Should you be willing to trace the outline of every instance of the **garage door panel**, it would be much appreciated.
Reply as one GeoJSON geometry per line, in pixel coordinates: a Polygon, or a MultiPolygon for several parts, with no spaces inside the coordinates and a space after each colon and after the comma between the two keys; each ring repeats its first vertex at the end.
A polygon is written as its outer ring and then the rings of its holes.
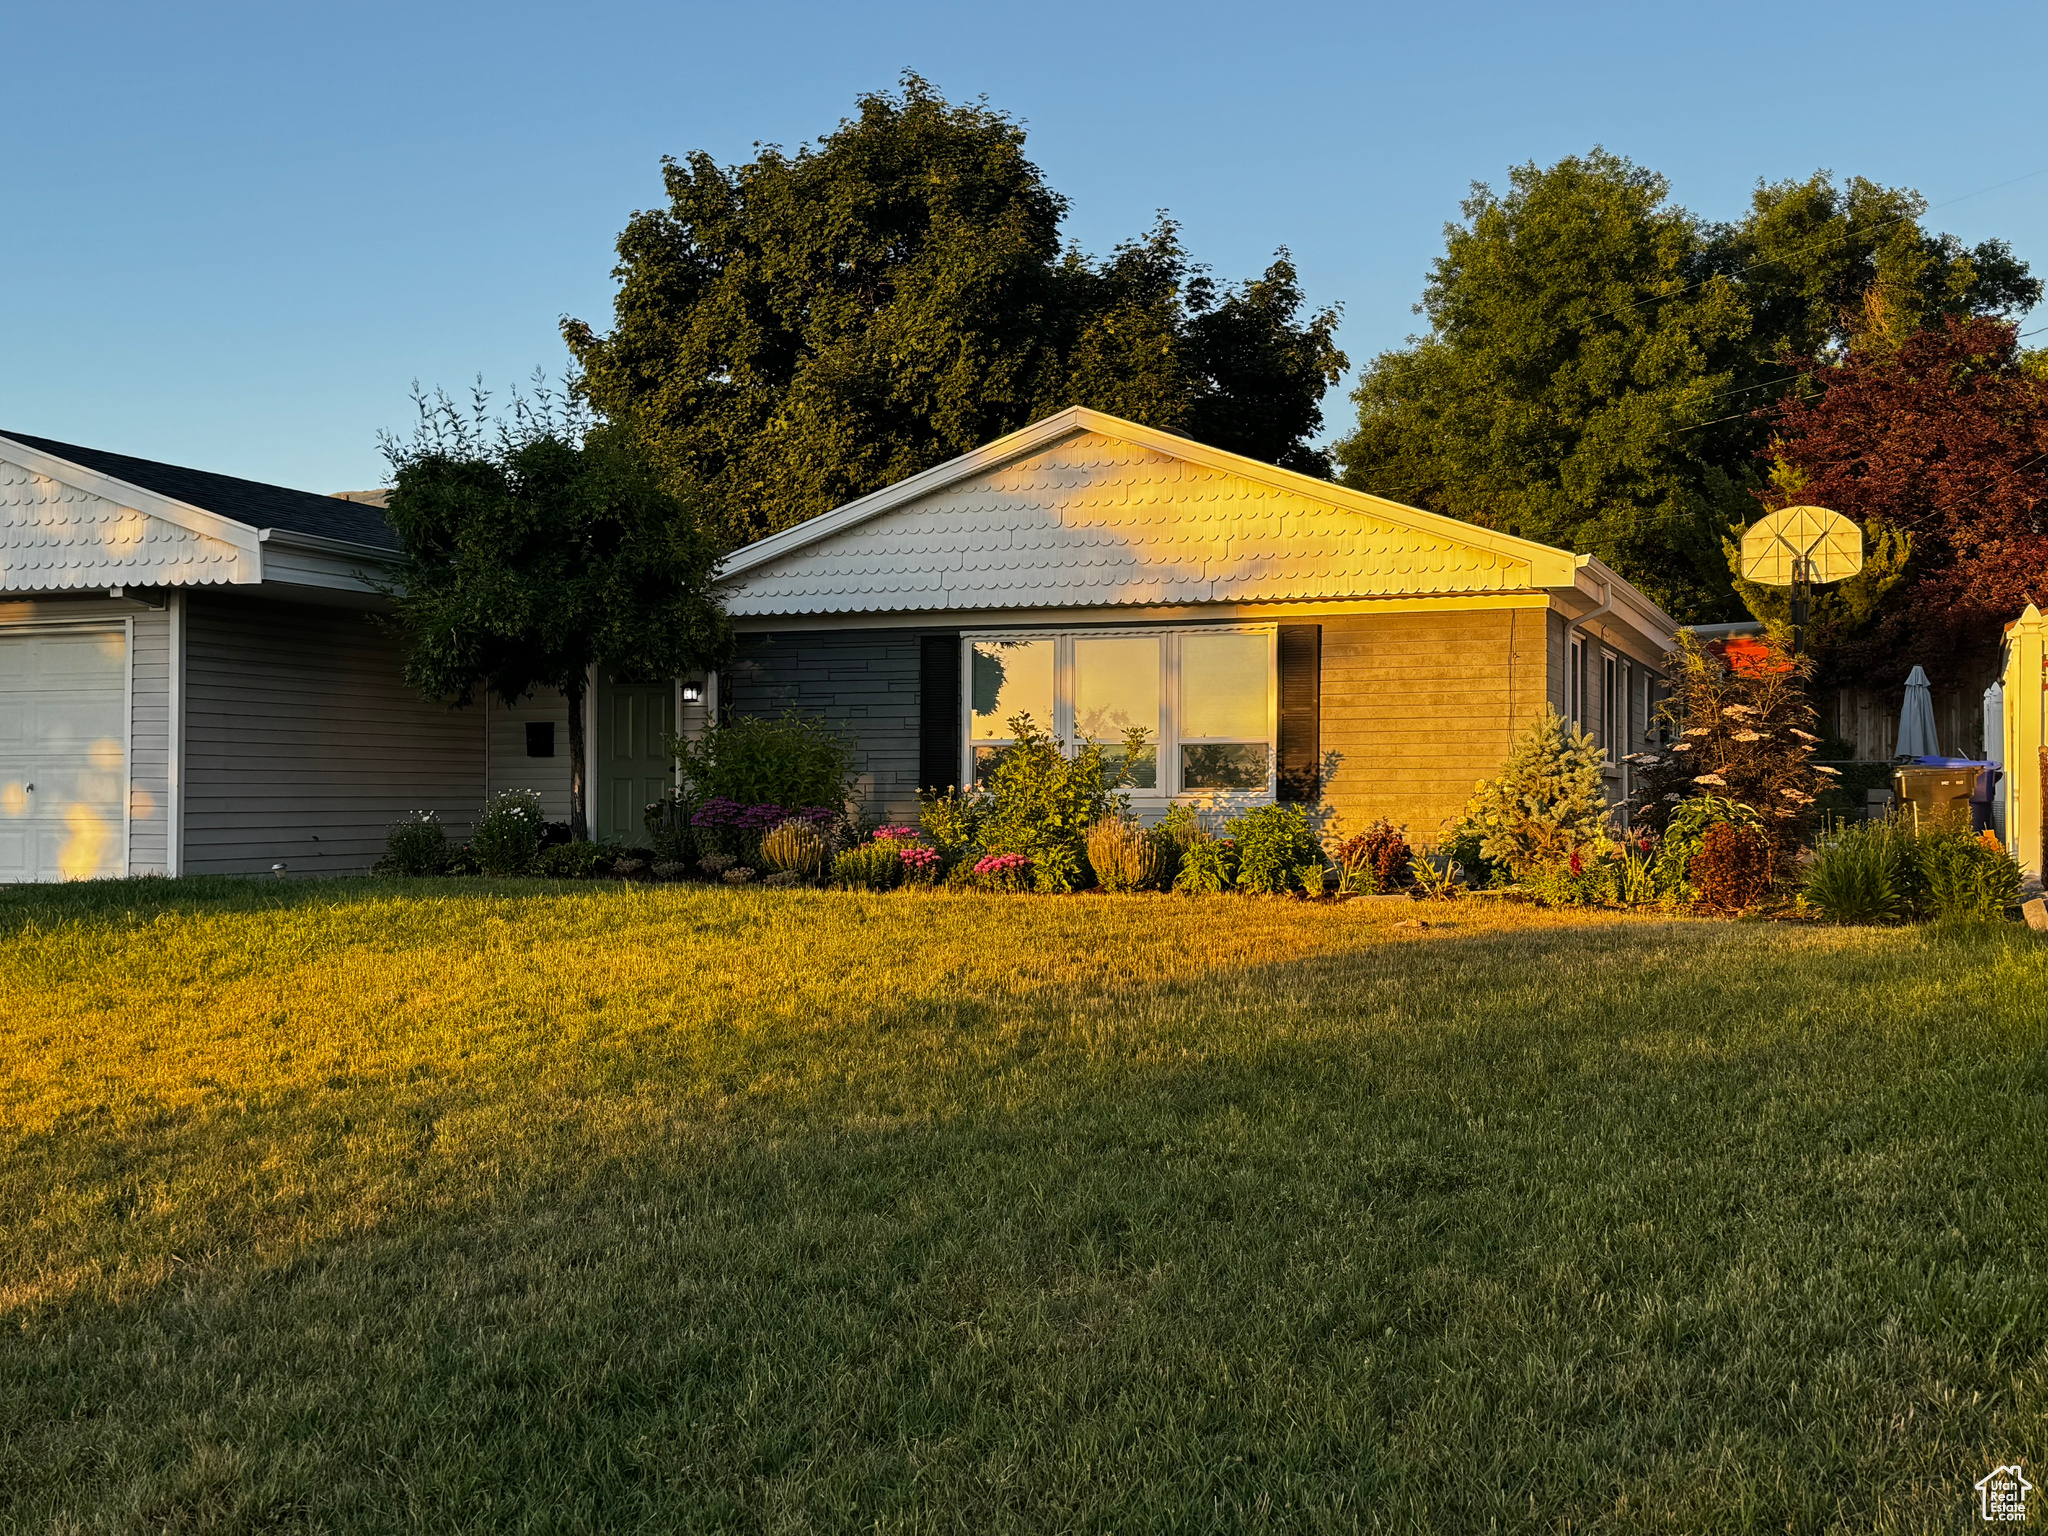
{"type": "Polygon", "coordinates": [[[80,805],[93,809],[110,807],[118,811],[122,801],[122,774],[117,770],[109,771],[81,763],[75,759],[53,760],[35,766],[33,798],[47,811],[68,814],[71,806],[80,805]]]}
{"type": "Polygon", "coordinates": [[[36,636],[36,672],[42,680],[63,685],[88,680],[99,683],[111,671],[118,681],[125,666],[125,640],[122,632],[36,636]]]}
{"type": "Polygon", "coordinates": [[[88,752],[102,762],[110,752],[117,763],[122,752],[122,699],[118,693],[110,697],[52,698],[46,696],[31,702],[22,712],[27,740],[22,744],[33,757],[88,752]]]}

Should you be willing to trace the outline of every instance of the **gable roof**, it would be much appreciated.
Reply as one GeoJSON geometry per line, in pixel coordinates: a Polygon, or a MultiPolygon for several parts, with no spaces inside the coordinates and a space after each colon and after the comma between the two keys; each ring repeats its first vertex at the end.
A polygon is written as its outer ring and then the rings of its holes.
{"type": "Polygon", "coordinates": [[[223,517],[253,529],[273,529],[395,552],[400,542],[379,508],[364,503],[123,455],[23,434],[0,432],[0,458],[8,442],[20,444],[117,481],[223,517]]]}
{"type": "Polygon", "coordinates": [[[932,612],[1104,605],[1290,601],[1542,590],[1575,592],[1574,606],[1614,605],[1668,640],[1673,622],[1599,561],[1363,493],[1082,407],[1073,407],[879,491],[733,552],[721,569],[731,583],[728,607],[738,616],[932,612]]]}

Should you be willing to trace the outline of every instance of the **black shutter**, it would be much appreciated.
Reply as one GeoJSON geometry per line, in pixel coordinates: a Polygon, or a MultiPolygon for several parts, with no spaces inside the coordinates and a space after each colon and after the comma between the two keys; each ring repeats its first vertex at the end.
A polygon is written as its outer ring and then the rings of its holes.
{"type": "Polygon", "coordinates": [[[920,788],[945,790],[959,783],[962,748],[960,710],[960,671],[961,641],[957,632],[921,636],[919,679],[920,736],[920,788]]]}
{"type": "Polygon", "coordinates": [[[1320,743],[1320,624],[1282,625],[1278,629],[1279,709],[1278,770],[1278,798],[1284,802],[1312,804],[1320,797],[1321,748],[1320,743]]]}

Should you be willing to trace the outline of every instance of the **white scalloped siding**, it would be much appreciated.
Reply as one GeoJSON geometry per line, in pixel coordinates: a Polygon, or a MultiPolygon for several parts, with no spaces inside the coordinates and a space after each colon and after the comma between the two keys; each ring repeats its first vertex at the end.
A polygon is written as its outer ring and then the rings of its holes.
{"type": "Polygon", "coordinates": [[[1136,444],[1089,431],[803,547],[748,573],[730,601],[738,615],[1291,600],[1509,591],[1532,585],[1530,563],[1178,458],[1136,444]]]}
{"type": "Polygon", "coordinates": [[[235,579],[240,553],[231,545],[43,475],[17,463],[0,458],[0,590],[27,591],[104,588],[109,586],[228,583],[235,579]]]}

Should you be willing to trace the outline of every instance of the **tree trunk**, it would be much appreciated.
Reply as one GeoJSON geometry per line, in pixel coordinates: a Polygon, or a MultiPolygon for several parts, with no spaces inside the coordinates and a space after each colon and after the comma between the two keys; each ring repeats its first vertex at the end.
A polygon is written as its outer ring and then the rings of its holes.
{"type": "Polygon", "coordinates": [[[566,693],[568,704],[568,742],[571,761],[571,800],[569,821],[570,835],[573,841],[590,841],[590,832],[586,811],[587,804],[585,718],[586,678],[579,673],[571,681],[566,693]]]}

